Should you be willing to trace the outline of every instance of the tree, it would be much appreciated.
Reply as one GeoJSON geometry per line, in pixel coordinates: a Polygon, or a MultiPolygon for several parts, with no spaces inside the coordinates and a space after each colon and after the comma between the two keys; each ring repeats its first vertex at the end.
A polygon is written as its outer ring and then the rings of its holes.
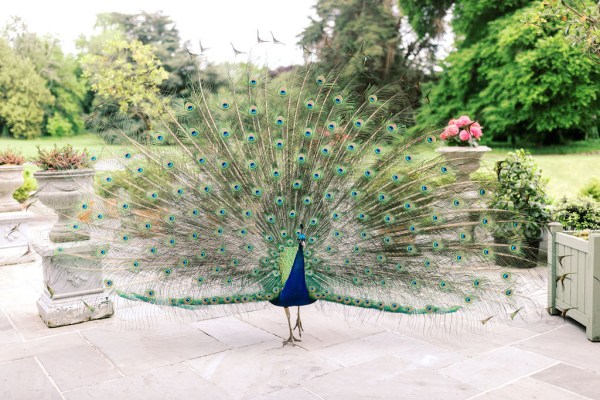
{"type": "Polygon", "coordinates": [[[512,10],[522,4],[518,1],[500,2],[478,1],[476,7],[471,0],[462,0],[454,4],[457,15],[453,15],[453,25],[458,36],[456,44],[457,48],[442,64],[444,69],[437,83],[431,87],[429,98],[431,103],[423,106],[418,118],[420,128],[435,126],[461,114],[468,114],[482,122],[486,129],[486,141],[497,140],[539,145],[561,143],[570,140],[597,137],[598,133],[597,111],[600,104],[600,88],[597,83],[600,78],[599,66],[577,48],[572,46],[570,40],[551,26],[542,29],[522,23],[536,14],[538,3],[512,10]],[[482,21],[492,17],[490,12],[496,6],[506,11],[503,15],[499,13],[486,25],[474,30],[473,24],[457,20],[463,17],[468,21],[476,20],[476,11],[482,12],[482,21]],[[467,9],[469,3],[473,8],[467,9]]]}
{"type": "Polygon", "coordinates": [[[86,83],[81,77],[81,72],[75,58],[64,54],[61,50],[58,39],[51,37],[41,37],[28,31],[26,25],[18,18],[13,18],[4,29],[3,36],[17,54],[33,66],[38,75],[45,80],[46,86],[52,95],[53,101],[48,103],[45,108],[42,126],[42,132],[55,136],[68,136],[82,132],[84,126],[83,117],[83,105],[87,91],[86,83]]]}
{"type": "Polygon", "coordinates": [[[101,54],[89,54],[81,58],[85,77],[89,79],[92,85],[92,90],[97,93],[96,106],[112,108],[116,106],[121,114],[130,115],[136,120],[142,123],[141,130],[145,132],[152,129],[152,119],[160,115],[163,111],[162,103],[160,95],[160,85],[168,78],[168,74],[162,67],[160,62],[154,54],[153,48],[138,41],[129,41],[117,39],[106,42],[101,54]]]}
{"type": "Polygon", "coordinates": [[[420,37],[426,36],[439,37],[449,28],[443,23],[444,16],[451,14],[451,26],[456,38],[458,46],[467,46],[477,42],[488,35],[489,23],[500,17],[507,15],[529,4],[531,0],[505,0],[501,1],[491,0],[399,0],[399,6],[406,14],[411,24],[420,37]]]}
{"type": "Polygon", "coordinates": [[[300,36],[299,44],[315,55],[324,70],[332,69],[341,64],[349,63],[346,69],[348,76],[354,77],[358,85],[357,89],[361,91],[372,85],[394,84],[394,91],[404,91],[411,99],[419,94],[418,84],[432,71],[435,46],[430,35],[416,37],[395,5],[395,1],[351,0],[319,0],[315,6],[317,19],[311,19],[311,23],[300,36]]]}
{"type": "Polygon", "coordinates": [[[45,108],[53,103],[54,99],[47,87],[44,80],[36,71],[31,61],[18,55],[10,46],[5,39],[0,38],[0,128],[4,134],[8,133],[17,138],[21,137],[28,138],[40,136],[44,118],[45,108]]]}
{"type": "Polygon", "coordinates": [[[96,26],[100,27],[102,31],[116,33],[126,40],[130,41],[137,40],[143,44],[153,46],[155,57],[160,61],[163,68],[168,74],[168,78],[160,84],[160,92],[162,96],[185,95],[188,89],[188,80],[197,67],[195,60],[191,58],[180,38],[179,32],[171,18],[159,12],[155,13],[141,12],[137,14],[113,13],[98,14],[96,26]]]}
{"type": "Polygon", "coordinates": [[[585,53],[595,62],[600,63],[600,2],[595,4],[593,1],[579,0],[546,0],[539,3],[539,12],[532,15],[530,19],[524,22],[543,29],[552,29],[561,30],[568,39],[576,46],[580,46],[585,53]]]}

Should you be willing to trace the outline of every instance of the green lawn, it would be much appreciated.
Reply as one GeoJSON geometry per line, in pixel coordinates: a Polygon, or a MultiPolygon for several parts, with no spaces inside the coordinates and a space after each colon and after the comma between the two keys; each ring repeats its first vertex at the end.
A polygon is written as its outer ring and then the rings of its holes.
{"type": "MultiPolygon", "coordinates": [[[[555,199],[565,196],[574,196],[587,183],[594,177],[600,178],[600,153],[591,154],[572,153],[574,154],[535,154],[534,157],[540,166],[544,175],[550,179],[548,190],[549,195],[555,199]]],[[[66,138],[58,138],[46,137],[28,140],[20,140],[5,138],[0,138],[0,150],[8,147],[21,151],[26,157],[30,158],[36,154],[36,145],[45,148],[50,147],[55,143],[61,145],[70,144],[79,149],[87,148],[90,153],[111,157],[110,153],[118,150],[119,146],[106,146],[96,135],[89,134],[66,138]]],[[[485,156],[486,164],[490,169],[494,162],[504,157],[508,149],[498,149],[485,156]]]]}
{"type": "Polygon", "coordinates": [[[550,178],[548,189],[549,193],[555,198],[559,198],[563,196],[570,196],[576,193],[593,178],[600,178],[600,154],[592,155],[544,155],[534,156],[542,170],[543,175],[550,178]]]}
{"type": "MultiPolygon", "coordinates": [[[[544,176],[549,178],[548,189],[548,194],[554,199],[558,199],[564,196],[571,197],[577,194],[581,189],[584,186],[594,178],[600,178],[600,153],[596,154],[556,154],[550,155],[545,154],[541,155],[536,154],[532,155],[540,167],[544,176]]],[[[494,150],[490,155],[486,157],[487,165],[491,168],[495,162],[504,158],[508,150],[503,149],[501,150],[494,150]]]]}
{"type": "Polygon", "coordinates": [[[91,153],[98,153],[106,146],[98,136],[91,134],[87,134],[70,137],[59,138],[49,137],[43,137],[34,139],[24,140],[8,138],[0,138],[0,150],[9,147],[15,150],[22,152],[25,157],[30,158],[34,156],[37,152],[36,146],[40,146],[40,148],[49,148],[56,144],[60,146],[70,144],[77,149],[82,149],[86,148],[91,153]]]}

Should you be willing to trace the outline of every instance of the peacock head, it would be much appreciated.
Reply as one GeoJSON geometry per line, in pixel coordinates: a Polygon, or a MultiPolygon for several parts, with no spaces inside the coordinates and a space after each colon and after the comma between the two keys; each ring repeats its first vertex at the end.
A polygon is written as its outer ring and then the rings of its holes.
{"type": "Polygon", "coordinates": [[[298,240],[299,242],[302,246],[303,247],[305,246],[306,236],[307,235],[301,234],[298,235],[298,240]]]}
{"type": "Polygon", "coordinates": [[[299,244],[303,247],[305,247],[306,236],[305,234],[301,232],[303,229],[303,224],[300,225],[300,232],[299,232],[297,237],[299,244]]]}

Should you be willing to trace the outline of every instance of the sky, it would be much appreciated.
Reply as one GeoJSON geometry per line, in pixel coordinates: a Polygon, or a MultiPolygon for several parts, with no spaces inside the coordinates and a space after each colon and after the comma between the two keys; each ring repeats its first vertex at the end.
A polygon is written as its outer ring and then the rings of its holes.
{"type": "Polygon", "coordinates": [[[198,0],[189,2],[161,0],[78,0],[0,0],[0,26],[4,26],[11,16],[19,16],[25,20],[30,31],[42,34],[52,34],[61,40],[64,52],[76,52],[75,41],[81,34],[88,36],[94,33],[96,14],[106,12],[136,13],[142,10],[149,12],[161,11],[172,18],[176,24],[184,41],[190,41],[192,51],[199,51],[198,41],[202,40],[202,45],[209,48],[206,54],[209,60],[217,62],[234,60],[230,42],[239,50],[255,54],[261,50],[270,52],[270,58],[275,52],[282,65],[302,61],[302,50],[294,44],[298,41],[297,35],[310,23],[309,16],[314,14],[313,6],[316,0],[198,0]],[[262,39],[270,39],[271,30],[279,42],[285,42],[289,46],[262,45],[257,49],[256,42],[257,28],[262,39]]]}

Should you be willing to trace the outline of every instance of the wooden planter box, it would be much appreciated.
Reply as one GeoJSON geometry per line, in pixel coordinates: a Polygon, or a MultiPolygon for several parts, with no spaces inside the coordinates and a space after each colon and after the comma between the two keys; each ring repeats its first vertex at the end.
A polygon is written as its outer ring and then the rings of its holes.
{"type": "Polygon", "coordinates": [[[586,326],[586,337],[592,341],[600,341],[600,231],[591,231],[588,240],[574,236],[572,232],[564,232],[560,223],[550,223],[551,239],[548,243],[548,259],[551,269],[551,275],[549,281],[548,299],[549,313],[554,314],[561,314],[569,317],[586,326]]]}

